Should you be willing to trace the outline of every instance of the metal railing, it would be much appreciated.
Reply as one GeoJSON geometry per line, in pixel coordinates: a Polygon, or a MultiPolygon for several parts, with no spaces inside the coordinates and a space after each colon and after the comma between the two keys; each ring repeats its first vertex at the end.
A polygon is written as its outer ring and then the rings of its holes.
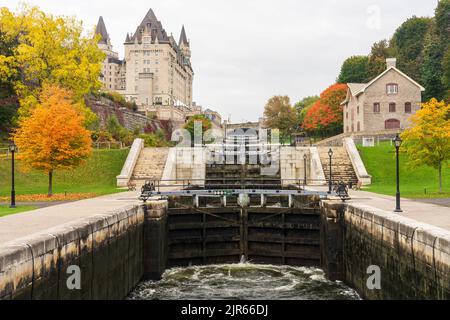
{"type": "Polygon", "coordinates": [[[118,141],[120,142],[93,142],[93,148],[98,149],[124,149],[125,147],[123,143],[123,142],[118,141]]]}
{"type": "MultiPolygon", "coordinates": [[[[10,148],[0,148],[0,159],[4,159],[7,160],[11,159],[11,153],[9,149],[10,148]]],[[[18,148],[15,152],[16,156],[19,152],[19,149],[18,148]]]]}
{"type": "MultiPolygon", "coordinates": [[[[305,179],[288,179],[266,178],[241,178],[237,177],[235,178],[217,178],[195,179],[145,179],[145,181],[154,185],[156,191],[160,191],[163,188],[183,188],[181,189],[195,188],[216,189],[214,188],[225,189],[246,189],[250,190],[255,189],[260,189],[265,187],[268,189],[270,187],[282,190],[288,190],[291,188],[296,188],[304,190],[306,187],[311,186],[323,185],[324,186],[329,184],[329,179],[306,179],[306,185],[305,183],[305,179]],[[264,182],[277,180],[277,183],[264,183],[264,182]],[[232,183],[226,181],[234,181],[232,183]],[[257,183],[261,181],[261,185],[257,183]],[[218,182],[216,183],[210,183],[212,182],[218,182]]],[[[335,187],[342,181],[336,179],[332,179],[332,186],[335,187]]],[[[352,183],[344,182],[351,188],[353,185],[352,183]]]]}

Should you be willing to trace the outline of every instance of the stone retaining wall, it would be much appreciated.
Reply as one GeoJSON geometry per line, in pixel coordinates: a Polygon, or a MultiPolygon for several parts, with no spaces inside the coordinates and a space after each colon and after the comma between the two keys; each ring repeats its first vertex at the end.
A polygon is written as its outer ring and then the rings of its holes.
{"type": "Polygon", "coordinates": [[[339,204],[323,201],[321,205],[322,209],[322,221],[326,221],[328,229],[335,230],[338,224],[340,232],[333,234],[322,234],[322,243],[328,243],[332,248],[325,260],[324,270],[334,278],[342,280],[357,290],[365,299],[450,299],[450,232],[446,230],[412,220],[390,212],[363,205],[345,204],[339,204]],[[374,272],[368,272],[368,266],[378,266],[380,270],[381,289],[368,289],[367,280],[374,272]],[[330,242],[330,236],[335,239],[330,242]]]}
{"type": "Polygon", "coordinates": [[[144,140],[137,137],[134,141],[131,147],[126,160],[122,168],[121,172],[116,178],[117,183],[117,187],[127,187],[130,180],[132,176],[134,169],[139,158],[140,154],[144,147],[144,140]]]}
{"type": "Polygon", "coordinates": [[[133,206],[120,211],[94,216],[56,227],[34,235],[5,244],[0,247],[0,299],[122,299],[130,292],[143,276],[143,256],[144,246],[143,241],[144,211],[141,206],[133,206]],[[67,281],[74,273],[69,266],[78,266],[80,270],[81,288],[70,290],[67,285],[67,281]]]}

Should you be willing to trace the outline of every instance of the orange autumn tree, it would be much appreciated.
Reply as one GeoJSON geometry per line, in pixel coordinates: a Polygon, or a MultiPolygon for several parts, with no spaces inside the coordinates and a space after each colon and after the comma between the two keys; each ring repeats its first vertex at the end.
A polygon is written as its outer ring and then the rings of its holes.
{"type": "Polygon", "coordinates": [[[84,126],[84,116],[80,113],[78,108],[73,104],[71,91],[53,85],[51,86],[44,86],[37,105],[31,112],[30,117],[24,117],[19,120],[19,127],[13,135],[13,137],[20,150],[20,154],[21,158],[27,167],[42,170],[48,174],[48,196],[52,196],[53,192],[52,183],[53,175],[54,171],[61,169],[71,169],[77,166],[85,160],[92,153],[92,144],[90,133],[84,126]]]}
{"type": "Polygon", "coordinates": [[[321,93],[320,98],[316,103],[309,108],[305,115],[303,123],[303,128],[312,134],[319,135],[334,135],[342,132],[343,122],[343,110],[340,105],[345,99],[347,91],[347,84],[334,84],[321,93]]]}

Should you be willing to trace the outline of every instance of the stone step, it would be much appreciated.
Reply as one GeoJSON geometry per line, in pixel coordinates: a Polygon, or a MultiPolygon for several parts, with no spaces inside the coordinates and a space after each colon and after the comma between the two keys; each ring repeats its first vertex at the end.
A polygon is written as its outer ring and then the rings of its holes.
{"type": "Polygon", "coordinates": [[[156,180],[161,179],[164,168],[169,151],[169,148],[144,148],[141,152],[136,165],[133,171],[131,182],[136,184],[136,186],[142,186],[146,180],[156,180]]]}
{"type": "MultiPolygon", "coordinates": [[[[345,149],[342,147],[332,147],[333,153],[331,163],[332,181],[341,180],[345,182],[349,182],[356,183],[358,179],[356,175],[352,164],[345,149]]],[[[328,153],[330,147],[319,147],[319,154],[321,161],[326,180],[329,180],[330,174],[330,161],[328,153]]]]}

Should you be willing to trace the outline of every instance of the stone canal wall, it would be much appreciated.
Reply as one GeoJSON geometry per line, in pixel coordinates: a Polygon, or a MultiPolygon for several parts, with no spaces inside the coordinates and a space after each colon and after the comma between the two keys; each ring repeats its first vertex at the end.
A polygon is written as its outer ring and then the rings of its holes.
{"type": "Polygon", "coordinates": [[[159,279],[167,267],[200,264],[239,262],[242,256],[256,263],[266,263],[311,266],[322,266],[330,279],[343,281],[354,288],[366,299],[450,299],[450,232],[372,207],[331,201],[320,201],[306,197],[294,197],[292,206],[286,206],[286,199],[268,199],[264,207],[239,207],[236,199],[228,199],[230,207],[192,207],[192,199],[171,198],[167,201],[150,201],[145,206],[135,205],[119,211],[92,216],[5,244],[0,247],[0,299],[122,299],[143,279],[159,279]],[[77,288],[77,272],[80,280],[77,288]]]}
{"type": "Polygon", "coordinates": [[[122,299],[129,293],[140,280],[143,274],[143,237],[144,211],[142,206],[133,206],[121,211],[94,216],[48,230],[40,234],[34,235],[5,244],[0,247],[0,299],[122,299]],[[79,288],[73,288],[77,283],[75,277],[79,274],[80,284],[79,288]]]}
{"type": "Polygon", "coordinates": [[[342,280],[357,290],[363,298],[370,299],[450,299],[450,235],[449,231],[418,222],[395,214],[368,206],[349,204],[339,204],[335,202],[323,201],[321,205],[322,232],[321,239],[322,249],[326,244],[326,249],[322,250],[324,269],[331,278],[342,280]],[[379,268],[380,287],[377,288],[377,268],[379,268]]]}

